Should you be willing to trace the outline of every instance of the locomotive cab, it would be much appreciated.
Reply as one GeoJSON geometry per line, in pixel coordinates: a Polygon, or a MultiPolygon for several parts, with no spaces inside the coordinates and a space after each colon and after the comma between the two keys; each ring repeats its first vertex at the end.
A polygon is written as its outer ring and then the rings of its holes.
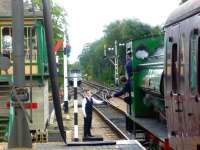
{"type": "Polygon", "coordinates": [[[133,51],[132,49],[133,54],[132,58],[133,62],[133,70],[132,87],[132,91],[134,95],[132,99],[133,103],[132,107],[133,107],[132,111],[133,111],[135,117],[151,117],[155,118],[157,115],[160,116],[165,116],[164,109],[163,88],[163,78],[164,58],[163,39],[163,35],[157,35],[159,36],[154,36],[143,39],[138,39],[140,40],[133,41],[133,51]]]}

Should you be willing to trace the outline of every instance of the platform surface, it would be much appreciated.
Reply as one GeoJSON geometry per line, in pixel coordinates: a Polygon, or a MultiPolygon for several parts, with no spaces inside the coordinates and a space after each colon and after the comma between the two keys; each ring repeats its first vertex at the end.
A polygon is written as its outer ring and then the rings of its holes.
{"type": "Polygon", "coordinates": [[[138,141],[134,140],[124,141],[126,140],[122,140],[120,141],[116,141],[116,145],[107,145],[91,146],[67,146],[63,144],[54,144],[56,143],[52,144],[38,144],[36,145],[36,149],[41,150],[56,150],[54,149],[59,150],[67,150],[65,149],[70,150],[145,150],[145,148],[141,146],[141,145],[138,141]]]}
{"type": "MultiPolygon", "coordinates": [[[[10,149],[13,150],[147,150],[136,140],[119,140],[117,141],[113,141],[107,142],[109,141],[93,142],[75,142],[79,145],[84,143],[85,145],[85,146],[75,146],[77,145],[72,146],[68,146],[63,143],[35,143],[33,144],[33,148],[31,149],[20,148],[16,149],[10,149]],[[92,143],[95,145],[87,146],[86,145],[90,144],[92,143]],[[111,143],[110,145],[107,143],[111,143]],[[114,143],[116,144],[111,144],[114,143]],[[96,145],[94,144],[96,143],[96,145]]],[[[0,149],[3,150],[7,150],[7,143],[0,143],[0,149]]],[[[74,141],[73,143],[75,143],[74,141]]]]}

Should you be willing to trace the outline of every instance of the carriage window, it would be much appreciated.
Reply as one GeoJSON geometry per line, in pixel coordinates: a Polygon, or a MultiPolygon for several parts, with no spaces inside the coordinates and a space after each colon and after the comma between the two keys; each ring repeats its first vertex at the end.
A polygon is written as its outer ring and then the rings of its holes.
{"type": "Polygon", "coordinates": [[[172,46],[172,90],[175,94],[177,91],[177,45],[175,42],[172,46]]]}
{"type": "Polygon", "coordinates": [[[182,34],[181,37],[181,42],[180,40],[181,44],[180,52],[179,56],[180,68],[179,67],[180,71],[179,69],[180,75],[180,81],[179,79],[180,83],[179,81],[180,85],[180,92],[184,92],[185,84],[184,85],[185,81],[185,74],[184,76],[185,71],[184,68],[185,70],[185,46],[186,40],[185,42],[186,38],[185,40],[185,34],[182,34]]]}
{"type": "Polygon", "coordinates": [[[198,71],[197,69],[198,73],[198,82],[197,80],[198,84],[197,82],[198,88],[198,94],[200,94],[200,36],[198,39],[198,67],[197,65],[198,69],[197,67],[198,71]]]}
{"type": "Polygon", "coordinates": [[[196,57],[197,59],[196,55],[197,57],[197,35],[193,34],[192,33],[190,44],[190,85],[191,93],[194,95],[195,94],[197,77],[197,62],[196,57]]]}

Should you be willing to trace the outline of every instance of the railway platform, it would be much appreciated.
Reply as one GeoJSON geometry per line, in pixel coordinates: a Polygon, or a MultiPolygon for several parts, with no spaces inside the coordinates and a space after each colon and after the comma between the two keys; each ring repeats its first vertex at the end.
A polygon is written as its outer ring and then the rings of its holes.
{"type": "MultiPolygon", "coordinates": [[[[69,145],[65,145],[64,143],[37,143],[33,144],[33,148],[31,149],[21,149],[23,148],[15,149],[11,149],[14,150],[67,150],[65,149],[70,150],[145,150],[145,149],[138,141],[134,140],[118,140],[118,141],[100,142],[79,142],[73,145],[73,143],[69,143],[69,145]],[[83,145],[80,145],[81,144],[83,145]]],[[[3,150],[7,150],[7,144],[0,144],[0,149],[3,150]]]]}
{"type": "MultiPolygon", "coordinates": [[[[98,135],[102,136],[104,140],[102,141],[83,141],[82,136],[83,138],[83,115],[81,107],[81,103],[82,97],[81,95],[78,95],[78,125],[79,131],[78,129],[79,141],[77,142],[73,141],[74,130],[73,129],[74,124],[73,105],[73,100],[69,102],[69,109],[68,118],[63,112],[63,117],[64,125],[66,129],[67,137],[67,146],[60,142],[62,141],[61,137],[59,137],[59,132],[55,134],[54,138],[48,140],[48,143],[40,144],[38,143],[35,145],[36,149],[61,149],[59,150],[65,149],[74,150],[105,150],[144,150],[145,148],[136,140],[127,140],[118,135],[118,133],[115,133],[111,127],[99,116],[99,114],[94,111],[93,112],[92,134],[94,135],[98,135]]],[[[117,107],[124,111],[126,110],[126,106],[122,100],[118,99],[111,99],[110,103],[116,104],[116,108],[117,107]]],[[[49,130],[53,129],[52,130],[56,128],[56,122],[54,118],[54,124],[49,129],[49,130]]],[[[53,136],[50,130],[49,138],[53,136]]]]}
{"type": "Polygon", "coordinates": [[[98,143],[100,142],[93,142],[91,143],[95,145],[92,145],[88,146],[89,142],[88,143],[86,142],[82,143],[85,145],[80,146],[72,145],[74,146],[59,144],[37,144],[36,147],[37,149],[41,149],[41,150],[45,149],[52,150],[56,149],[61,150],[66,150],[64,149],[73,150],[145,150],[143,146],[138,142],[135,140],[128,140],[130,141],[124,140],[120,140],[118,141],[113,142],[113,144],[107,144],[102,142],[101,141],[99,145],[98,143]]]}
{"type": "MultiPolygon", "coordinates": [[[[93,111],[93,118],[92,125],[92,129],[91,131],[93,135],[99,135],[103,137],[104,141],[116,140],[120,140],[121,138],[116,134],[118,133],[113,132],[112,128],[110,128],[98,114],[93,111]]],[[[74,123],[73,104],[73,100],[72,100],[70,101],[69,102],[69,110],[68,117],[70,118],[67,118],[66,113],[65,115],[63,111],[63,122],[66,130],[67,138],[67,142],[73,142],[74,132],[74,123]]],[[[49,137],[48,141],[51,142],[57,142],[62,141],[57,126],[56,119],[55,117],[53,123],[48,129],[49,134],[48,137],[49,137]]],[[[82,141],[83,135],[83,115],[81,106],[81,102],[82,98],[79,94],[78,99],[79,103],[78,114],[78,133],[79,141],[82,141]]]]}

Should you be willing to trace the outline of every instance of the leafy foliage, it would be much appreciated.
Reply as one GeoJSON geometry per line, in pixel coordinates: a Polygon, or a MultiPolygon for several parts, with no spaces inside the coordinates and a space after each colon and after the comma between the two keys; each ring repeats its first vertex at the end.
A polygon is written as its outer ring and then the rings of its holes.
{"type": "MultiPolygon", "coordinates": [[[[64,33],[66,28],[67,22],[65,18],[65,17],[67,14],[64,8],[63,8],[57,4],[52,0],[50,0],[51,4],[52,20],[53,27],[54,37],[54,42],[58,39],[63,39],[64,37],[64,33]]],[[[37,8],[41,8],[42,2],[42,0],[33,0],[34,3],[37,8]]]]}
{"type": "MultiPolygon", "coordinates": [[[[117,40],[119,44],[120,43],[125,43],[128,41],[146,37],[147,36],[161,34],[162,32],[160,26],[152,27],[137,20],[135,19],[125,19],[123,20],[118,20],[107,25],[104,30],[104,35],[102,39],[97,40],[83,48],[82,52],[79,56],[80,65],[83,72],[83,74],[87,74],[89,77],[89,79],[92,79],[107,83],[113,83],[114,81],[114,66],[110,63],[108,59],[103,58],[104,52],[104,46],[105,44],[107,48],[112,47],[114,47],[114,41],[117,40]]],[[[125,74],[124,73],[124,69],[125,61],[126,57],[125,46],[122,47],[118,46],[119,64],[119,75],[125,74]]]]}
{"type": "MultiPolygon", "coordinates": [[[[64,36],[67,36],[68,38],[68,35],[65,35],[67,28],[67,22],[65,18],[67,14],[64,8],[63,8],[54,2],[56,1],[50,0],[51,6],[52,19],[53,31],[53,35],[54,39],[53,40],[54,42],[60,39],[64,39],[64,36]]],[[[64,72],[63,65],[63,53],[65,53],[61,50],[56,54],[58,55],[60,59],[59,60],[59,85],[62,86],[63,86],[63,76],[64,72]]],[[[37,8],[42,8],[42,0],[33,0],[34,4],[36,7],[37,8]]],[[[68,51],[68,56],[70,53],[70,51],[68,51]]]]}

